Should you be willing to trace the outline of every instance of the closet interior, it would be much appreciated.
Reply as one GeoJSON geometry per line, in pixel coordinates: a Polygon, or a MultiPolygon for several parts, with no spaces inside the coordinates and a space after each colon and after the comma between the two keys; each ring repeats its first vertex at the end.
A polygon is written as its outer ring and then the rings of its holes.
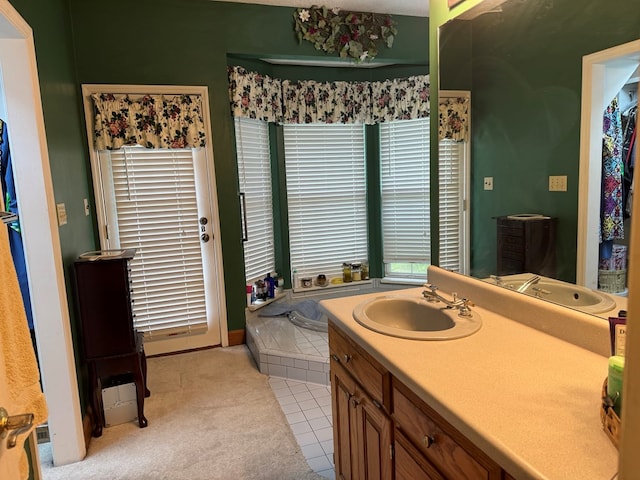
{"type": "Polygon", "coordinates": [[[627,263],[632,214],[632,200],[635,187],[634,174],[636,157],[638,92],[640,77],[640,65],[630,77],[605,111],[603,119],[603,155],[601,201],[600,244],[598,275],[598,287],[601,291],[627,296],[627,263]]]}

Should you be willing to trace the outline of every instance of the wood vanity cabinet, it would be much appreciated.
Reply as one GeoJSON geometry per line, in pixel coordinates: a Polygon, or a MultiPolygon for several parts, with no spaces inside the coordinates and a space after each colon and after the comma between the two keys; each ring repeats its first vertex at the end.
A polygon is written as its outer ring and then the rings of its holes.
{"type": "Polygon", "coordinates": [[[334,458],[336,478],[343,480],[356,480],[360,479],[383,480],[392,478],[392,421],[385,408],[384,392],[388,390],[390,377],[388,372],[373,362],[366,353],[331,326],[329,330],[333,422],[334,428],[334,458]]]}
{"type": "Polygon", "coordinates": [[[429,474],[425,476],[412,478],[436,478],[481,480],[498,480],[502,478],[502,469],[425,403],[407,387],[395,378],[392,378],[392,389],[393,415],[396,431],[400,432],[416,448],[423,460],[436,470],[437,475],[429,474]]]}
{"type": "Polygon", "coordinates": [[[372,479],[401,480],[505,480],[510,478],[502,469],[477,447],[454,428],[407,387],[394,377],[364,350],[330,322],[329,327],[329,341],[334,437],[334,458],[336,478],[344,480],[368,480],[372,479]]]}

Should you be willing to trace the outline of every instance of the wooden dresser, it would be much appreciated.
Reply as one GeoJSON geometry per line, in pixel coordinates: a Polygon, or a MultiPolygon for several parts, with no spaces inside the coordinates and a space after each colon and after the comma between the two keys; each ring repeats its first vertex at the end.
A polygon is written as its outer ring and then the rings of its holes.
{"type": "Polygon", "coordinates": [[[142,428],[148,425],[144,413],[144,398],[149,395],[146,385],[146,359],[144,351],[142,334],[135,331],[133,324],[133,318],[129,263],[135,254],[135,250],[129,249],[118,255],[107,256],[95,255],[82,255],[74,264],[79,313],[82,357],[88,368],[90,396],[94,417],[93,436],[101,436],[104,423],[102,396],[102,384],[107,378],[132,373],[135,382],[139,424],[142,428]]]}
{"type": "Polygon", "coordinates": [[[497,217],[497,275],[506,275],[522,273],[532,273],[554,278],[556,277],[556,238],[557,218],[546,217],[523,219],[515,219],[508,216],[497,217]]]}

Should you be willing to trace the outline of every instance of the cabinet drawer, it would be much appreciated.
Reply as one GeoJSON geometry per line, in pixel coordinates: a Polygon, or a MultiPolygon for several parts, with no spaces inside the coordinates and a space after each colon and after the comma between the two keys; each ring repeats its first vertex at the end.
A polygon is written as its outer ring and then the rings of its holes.
{"type": "Polygon", "coordinates": [[[338,363],[353,376],[368,394],[388,411],[389,410],[390,384],[390,374],[359,346],[354,342],[348,338],[333,325],[329,323],[329,345],[331,357],[334,361],[338,363]]]}
{"type": "Polygon", "coordinates": [[[446,480],[439,473],[424,457],[399,430],[396,430],[394,447],[395,457],[395,480],[446,480]]]}
{"type": "Polygon", "coordinates": [[[491,460],[487,458],[480,460],[479,455],[486,456],[480,452],[456,430],[404,386],[394,380],[392,391],[393,417],[398,427],[415,446],[446,478],[460,480],[465,479],[474,480],[500,478],[500,467],[491,464],[491,460]]]}

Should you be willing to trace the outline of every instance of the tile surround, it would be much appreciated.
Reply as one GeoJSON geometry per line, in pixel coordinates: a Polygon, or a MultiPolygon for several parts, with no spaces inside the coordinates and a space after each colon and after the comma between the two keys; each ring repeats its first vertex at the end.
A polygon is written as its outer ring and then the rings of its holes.
{"type": "Polygon", "coordinates": [[[314,331],[299,327],[293,324],[285,317],[255,317],[246,319],[246,342],[261,373],[269,375],[298,381],[329,385],[329,353],[327,333],[314,331]]]}

